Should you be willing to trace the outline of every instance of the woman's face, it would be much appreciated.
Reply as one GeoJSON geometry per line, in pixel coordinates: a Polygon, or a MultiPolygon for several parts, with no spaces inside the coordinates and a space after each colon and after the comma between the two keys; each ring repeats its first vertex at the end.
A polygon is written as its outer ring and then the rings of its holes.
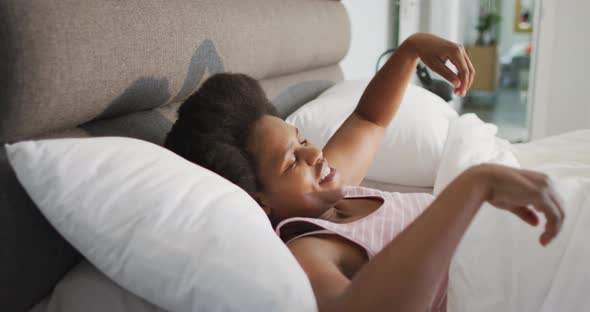
{"type": "Polygon", "coordinates": [[[342,184],[340,176],[336,170],[330,167],[328,161],[324,158],[321,150],[307,141],[303,135],[294,127],[289,125],[279,118],[268,115],[265,115],[256,122],[248,146],[249,151],[254,154],[257,164],[257,174],[264,187],[256,195],[258,201],[266,212],[276,221],[292,217],[318,217],[343,197],[342,184]]]}

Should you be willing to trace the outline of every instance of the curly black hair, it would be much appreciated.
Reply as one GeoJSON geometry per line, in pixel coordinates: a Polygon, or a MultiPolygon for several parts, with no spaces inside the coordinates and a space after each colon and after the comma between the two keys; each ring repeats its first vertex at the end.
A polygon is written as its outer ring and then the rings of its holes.
{"type": "Polygon", "coordinates": [[[254,124],[257,120],[266,114],[277,116],[276,110],[267,98],[259,83],[254,79],[244,74],[220,73],[209,77],[196,92],[189,97],[178,109],[178,118],[165,140],[165,147],[192,162],[208,169],[218,174],[237,185],[253,196],[262,186],[256,174],[256,163],[254,157],[247,149],[247,143],[254,124]]]}

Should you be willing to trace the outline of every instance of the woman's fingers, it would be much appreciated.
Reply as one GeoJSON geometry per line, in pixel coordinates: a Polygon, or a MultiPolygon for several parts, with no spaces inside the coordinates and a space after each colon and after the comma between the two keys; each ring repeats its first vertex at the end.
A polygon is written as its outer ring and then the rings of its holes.
{"type": "Polygon", "coordinates": [[[550,178],[546,175],[542,173],[526,170],[521,170],[521,174],[531,181],[535,185],[535,189],[532,195],[533,198],[532,203],[535,209],[544,214],[547,220],[544,231],[540,237],[540,243],[545,246],[557,236],[561,229],[563,221],[563,211],[560,206],[560,204],[553,200],[552,195],[551,195],[554,191],[550,178]]]}
{"type": "Polygon", "coordinates": [[[565,217],[565,213],[563,207],[562,201],[559,197],[557,192],[554,191],[554,189],[552,189],[549,194],[549,196],[550,198],[557,207],[558,208],[561,215],[562,224],[564,221],[565,217]]]}
{"type": "Polygon", "coordinates": [[[475,69],[466,52],[463,46],[444,39],[431,34],[418,33],[411,36],[408,40],[412,42],[418,56],[425,64],[444,78],[453,84],[455,93],[460,94],[464,96],[473,83],[475,73],[475,69]],[[456,74],[444,64],[449,61],[458,69],[456,74]]]}
{"type": "Polygon", "coordinates": [[[459,88],[461,85],[461,81],[457,75],[448,67],[446,66],[444,62],[440,60],[437,60],[430,64],[427,64],[430,68],[436,72],[452,84],[453,84],[455,88],[459,88]]]}
{"type": "Polygon", "coordinates": [[[470,89],[473,83],[475,76],[476,72],[474,67],[464,47],[462,47],[462,49],[465,59],[470,71],[470,80],[466,90],[468,90],[470,89]]]}
{"type": "Polygon", "coordinates": [[[530,206],[539,212],[545,215],[547,221],[540,239],[540,243],[545,246],[555,238],[561,230],[564,218],[564,212],[561,206],[561,203],[553,186],[551,179],[545,174],[529,170],[519,169],[520,176],[515,176],[515,182],[518,182],[523,189],[518,193],[526,195],[519,198],[516,202],[524,201],[524,207],[519,207],[523,204],[516,204],[520,206],[511,210],[526,222],[532,225],[537,225],[539,221],[537,215],[531,210],[530,206]]]}
{"type": "Polygon", "coordinates": [[[490,164],[489,167],[495,169],[494,179],[492,185],[492,194],[488,200],[492,204],[512,212],[526,222],[534,226],[539,223],[538,217],[535,213],[535,210],[545,215],[547,221],[540,239],[540,243],[544,246],[548,244],[558,235],[562,228],[565,216],[561,201],[556,191],[550,178],[546,175],[542,173],[521,169],[515,169],[499,165],[494,165],[490,164]]]}
{"type": "Polygon", "coordinates": [[[513,212],[520,218],[524,221],[532,226],[537,226],[539,223],[539,218],[535,212],[531,209],[525,206],[520,206],[512,209],[513,212]]]}
{"type": "Polygon", "coordinates": [[[549,176],[545,174],[538,172],[527,170],[522,170],[522,174],[534,182],[538,189],[540,200],[544,203],[548,210],[548,214],[546,213],[547,218],[546,231],[548,234],[543,238],[544,240],[551,239],[557,235],[561,229],[565,217],[565,213],[560,199],[549,176]]]}
{"type": "Polygon", "coordinates": [[[470,69],[467,64],[463,50],[463,47],[459,45],[455,45],[452,50],[447,56],[452,64],[457,68],[458,74],[461,84],[459,90],[461,95],[465,95],[469,85],[470,75],[470,69]]]}
{"type": "Polygon", "coordinates": [[[538,191],[537,199],[532,203],[536,209],[544,214],[547,220],[544,231],[540,238],[541,245],[546,245],[557,236],[561,229],[563,221],[562,215],[559,208],[553,201],[550,197],[548,193],[542,191],[538,191]]]}
{"type": "Polygon", "coordinates": [[[554,186],[553,182],[551,178],[545,174],[533,171],[529,171],[529,174],[532,175],[536,174],[537,183],[538,183],[548,197],[548,200],[552,202],[557,209],[560,216],[562,222],[565,217],[565,213],[563,207],[562,201],[554,186]]]}

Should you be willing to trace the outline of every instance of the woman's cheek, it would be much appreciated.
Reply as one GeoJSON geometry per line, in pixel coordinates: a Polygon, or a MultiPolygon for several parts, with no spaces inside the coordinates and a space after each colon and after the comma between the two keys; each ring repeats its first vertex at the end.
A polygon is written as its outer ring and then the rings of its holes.
{"type": "Polygon", "coordinates": [[[312,170],[308,170],[305,178],[306,180],[306,184],[311,190],[315,190],[317,186],[317,181],[314,173],[312,170]]]}

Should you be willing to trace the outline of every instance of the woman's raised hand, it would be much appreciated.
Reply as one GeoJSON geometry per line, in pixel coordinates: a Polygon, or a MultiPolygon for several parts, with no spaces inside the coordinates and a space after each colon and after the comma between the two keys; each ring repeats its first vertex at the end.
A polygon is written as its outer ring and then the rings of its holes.
{"type": "Polygon", "coordinates": [[[463,46],[441,38],[432,34],[424,33],[416,33],[408,38],[407,42],[411,44],[415,52],[422,62],[434,71],[449,81],[455,88],[455,93],[464,96],[473,83],[475,73],[475,69],[468,56],[463,46]],[[458,70],[457,75],[448,67],[445,64],[449,60],[458,70]]]}
{"type": "Polygon", "coordinates": [[[483,164],[472,168],[478,171],[483,178],[487,186],[487,201],[498,208],[510,211],[529,224],[535,226],[540,222],[537,215],[533,209],[545,215],[547,220],[544,231],[540,237],[540,243],[545,246],[560,232],[565,217],[561,202],[558,195],[552,185],[551,179],[546,175],[542,173],[522,169],[518,169],[495,164],[483,164]]]}

